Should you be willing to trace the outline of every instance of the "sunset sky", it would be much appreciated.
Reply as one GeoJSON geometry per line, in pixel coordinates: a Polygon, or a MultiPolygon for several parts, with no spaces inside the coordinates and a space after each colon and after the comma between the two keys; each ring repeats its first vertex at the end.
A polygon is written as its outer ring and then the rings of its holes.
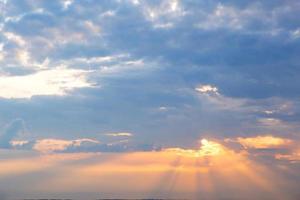
{"type": "Polygon", "coordinates": [[[300,11],[300,2],[296,0],[254,0],[250,1],[240,0],[77,0],[0,0],[0,200],[9,200],[32,198],[69,198],[85,200],[100,198],[140,198],[221,199],[260,199],[297,200],[300,196],[300,11]]]}

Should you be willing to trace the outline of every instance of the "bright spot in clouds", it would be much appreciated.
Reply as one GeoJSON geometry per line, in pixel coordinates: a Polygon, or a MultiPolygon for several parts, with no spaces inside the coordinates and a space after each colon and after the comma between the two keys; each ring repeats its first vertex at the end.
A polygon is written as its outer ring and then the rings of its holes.
{"type": "Polygon", "coordinates": [[[197,87],[196,86],[195,90],[201,93],[205,93],[203,94],[209,93],[213,93],[217,94],[218,92],[218,88],[214,86],[210,85],[201,85],[197,87]]]}
{"type": "Polygon", "coordinates": [[[37,95],[57,95],[61,96],[67,94],[74,89],[79,88],[88,87],[92,87],[92,83],[88,82],[87,77],[88,71],[76,69],[60,68],[55,68],[53,69],[39,71],[35,73],[27,75],[17,76],[8,76],[4,75],[0,76],[0,97],[5,98],[30,98],[37,95]]]}
{"type": "Polygon", "coordinates": [[[176,148],[171,148],[165,149],[165,151],[170,152],[174,152],[180,155],[190,156],[195,157],[212,156],[216,156],[221,154],[224,152],[225,148],[220,144],[216,142],[210,141],[206,139],[203,139],[200,141],[201,145],[201,146],[199,150],[188,149],[176,148]]]}
{"type": "MultiPolygon", "coordinates": [[[[45,191],[49,194],[54,191],[58,191],[62,194],[67,191],[73,191],[90,192],[95,191],[103,193],[112,193],[116,187],[123,189],[116,192],[124,198],[129,198],[131,194],[140,193],[151,195],[161,194],[161,197],[199,199],[199,196],[209,199],[222,199],[221,197],[244,199],[249,199],[244,197],[251,194],[252,199],[270,199],[262,197],[274,197],[271,199],[290,199],[285,194],[278,192],[279,180],[283,181],[287,181],[286,177],[280,177],[271,169],[264,165],[248,159],[247,154],[241,154],[225,147],[222,144],[202,138],[200,150],[184,149],[176,148],[153,152],[111,153],[90,153],[46,154],[17,159],[7,160],[1,160],[0,165],[1,172],[0,176],[14,176],[17,174],[23,174],[27,176],[31,176],[36,172],[52,172],[43,174],[43,182],[35,183],[35,191],[45,191]],[[214,189],[220,187],[226,191],[221,194],[214,189]]],[[[70,145],[71,141],[54,140],[49,140],[39,142],[51,150],[59,148],[63,149],[70,145]]],[[[17,178],[12,180],[17,184],[19,179],[17,178]]],[[[30,187],[23,184],[23,188],[30,187]]]]}
{"type": "Polygon", "coordinates": [[[35,1],[31,0],[0,0],[0,199],[47,199],[51,198],[66,199],[151,199],[259,199],[298,200],[300,196],[300,100],[300,23],[299,0],[280,1],[268,0],[239,1],[235,0],[222,1],[174,0],[90,0],[86,1],[62,0],[35,1]],[[56,196],[63,193],[70,196],[56,196]]]}

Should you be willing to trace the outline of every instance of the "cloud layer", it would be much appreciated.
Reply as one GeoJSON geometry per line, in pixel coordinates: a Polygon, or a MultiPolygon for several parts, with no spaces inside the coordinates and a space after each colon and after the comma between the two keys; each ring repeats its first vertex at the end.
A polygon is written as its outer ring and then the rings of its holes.
{"type": "MultiPolygon", "coordinates": [[[[181,169],[180,159],[210,165],[204,158],[208,153],[219,158],[211,160],[223,166],[233,166],[228,159],[220,159],[220,152],[236,161],[238,169],[232,168],[226,172],[213,167],[199,168],[227,180],[228,176],[238,177],[233,171],[238,171],[245,179],[216,186],[221,193],[231,185],[241,185],[243,181],[253,183],[271,194],[269,182],[280,182],[279,188],[285,188],[283,193],[295,192],[294,187],[299,179],[287,178],[298,171],[300,131],[300,59],[300,3],[292,0],[282,2],[271,0],[235,1],[157,0],[153,1],[139,0],[90,0],[85,2],[69,0],[38,1],[26,0],[0,0],[0,147],[12,157],[25,152],[43,157],[71,157],[82,156],[114,153],[121,157],[144,151],[140,156],[145,156],[145,163],[168,154],[171,158],[155,164],[163,165],[165,170],[175,171],[181,169]],[[260,180],[254,171],[265,172],[266,168],[283,177],[273,180],[271,175],[260,180]],[[171,168],[165,162],[173,163],[171,168]]],[[[34,167],[26,160],[7,162],[3,166],[19,173],[23,170],[12,166],[21,163],[28,172],[48,173],[39,171],[43,167],[53,167],[55,162],[45,165],[37,158],[40,165],[34,167]]],[[[128,156],[122,166],[126,169],[140,172],[144,165],[134,166],[138,158],[128,156]]],[[[87,163],[96,161],[92,159],[78,162],[87,169],[73,172],[85,175],[86,170],[98,171],[87,163]]],[[[258,198],[263,196],[264,192],[255,189],[248,191],[246,186],[239,188],[247,194],[258,194],[258,198]]],[[[111,167],[118,172],[117,163],[112,162],[111,167]]],[[[71,184],[67,178],[59,180],[71,184]]],[[[281,196],[275,192],[271,198],[281,196]]],[[[128,179],[122,172],[120,177],[128,179]]],[[[214,190],[208,185],[206,190],[214,190]]],[[[167,173],[165,179],[172,176],[167,173]]],[[[103,180],[110,180],[103,175],[103,180]]],[[[213,182],[217,184],[218,177],[213,182]]]]}

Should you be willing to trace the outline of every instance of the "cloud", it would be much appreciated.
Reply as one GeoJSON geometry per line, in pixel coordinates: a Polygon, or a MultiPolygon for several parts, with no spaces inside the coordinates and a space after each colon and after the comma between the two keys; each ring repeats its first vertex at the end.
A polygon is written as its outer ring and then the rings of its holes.
{"type": "Polygon", "coordinates": [[[295,150],[289,153],[290,154],[284,153],[279,153],[275,154],[275,158],[279,160],[290,161],[288,162],[295,163],[299,163],[300,161],[300,149],[295,149],[295,150]]]}
{"type": "Polygon", "coordinates": [[[89,144],[98,144],[99,142],[99,141],[86,138],[73,140],[52,139],[49,138],[50,139],[45,139],[37,140],[33,146],[33,150],[35,150],[44,153],[57,152],[61,152],[65,151],[69,148],[75,147],[79,148],[84,145],[89,144]]]}
{"type": "MultiPolygon", "coordinates": [[[[2,145],[3,148],[21,150],[33,150],[44,154],[55,153],[59,154],[60,153],[70,153],[91,152],[89,153],[98,152],[130,152],[151,151],[158,151],[162,148],[154,144],[138,143],[132,143],[128,140],[116,140],[109,143],[105,143],[95,139],[85,138],[81,138],[70,140],[65,139],[47,138],[35,140],[19,140],[12,137],[6,139],[10,141],[8,141],[6,146],[2,145]]],[[[113,135],[113,137],[122,137],[120,136],[131,137],[126,133],[122,133],[118,135],[113,135]]]]}
{"type": "Polygon", "coordinates": [[[138,198],[141,192],[146,193],[150,191],[148,195],[155,199],[176,198],[184,198],[227,199],[297,199],[299,193],[297,183],[300,177],[296,172],[299,170],[299,165],[284,162],[280,160],[265,161],[261,159],[250,158],[248,153],[236,152],[216,141],[202,139],[200,149],[186,149],[174,146],[174,148],[160,151],[125,153],[88,153],[38,154],[20,155],[14,158],[5,159],[0,161],[1,177],[0,185],[2,189],[8,191],[7,180],[11,180],[13,185],[23,190],[16,189],[12,191],[15,195],[19,191],[29,192],[33,185],[37,185],[34,192],[44,192],[48,197],[58,191],[63,198],[66,193],[69,198],[79,198],[78,193],[91,196],[95,193],[95,198],[99,198],[99,186],[102,193],[113,193],[126,198],[138,198]],[[29,185],[22,181],[24,175],[31,179],[33,184],[29,185]],[[121,187],[123,190],[115,190],[116,186],[121,187]],[[1,182],[4,177],[5,181],[1,182]]]}
{"type": "MultiPolygon", "coordinates": [[[[134,181],[140,185],[146,177],[138,173],[146,169],[148,174],[157,172],[159,179],[150,183],[170,191],[177,191],[176,183],[192,189],[189,184],[200,182],[195,188],[199,190],[210,186],[209,176],[216,185],[210,189],[219,192],[213,196],[200,196],[205,199],[241,199],[245,196],[257,195],[257,199],[262,199],[261,194],[271,195],[269,183],[279,185],[272,191],[279,200],[285,181],[261,178],[273,169],[284,176],[291,169],[297,171],[290,163],[299,159],[299,142],[295,138],[300,129],[300,114],[299,31],[300,5],[298,1],[284,1],[264,0],[243,1],[231,0],[221,1],[145,0],[108,0],[99,2],[92,0],[85,2],[69,0],[63,1],[5,1],[0,2],[0,66],[0,125],[17,117],[24,119],[31,134],[30,138],[17,138],[22,128],[3,134],[0,139],[2,148],[11,148],[14,155],[27,150],[37,149],[33,154],[40,152],[70,156],[79,152],[110,152],[109,154],[101,153],[105,159],[104,167],[95,166],[84,170],[91,175],[69,179],[71,189],[76,180],[84,180],[79,189],[89,189],[95,185],[95,191],[99,192],[99,182],[103,181],[104,190],[110,182],[121,179],[131,180],[128,176],[140,175],[134,181]],[[147,151],[133,162],[141,160],[150,164],[129,168],[128,164],[138,151],[147,151]],[[200,145],[196,142],[205,135],[209,138],[218,138],[220,142],[214,139],[205,141],[200,145]],[[114,165],[106,160],[112,152],[123,152],[113,156],[114,165]],[[249,195],[233,196],[239,187],[249,195]],[[126,133],[110,132],[112,130],[129,130],[130,134],[126,133]],[[231,144],[221,141],[225,136],[231,139],[231,144]],[[192,173],[182,174],[190,168],[196,169],[192,173]],[[259,173],[262,165],[266,165],[264,173],[259,173]],[[248,163],[259,160],[259,164],[254,166],[248,163]],[[159,152],[151,152],[158,150],[160,145],[165,149],[159,152]],[[111,180],[108,172],[116,175],[111,180]],[[170,184],[165,184],[164,179],[170,179],[170,184]],[[156,162],[160,155],[163,163],[156,162]],[[179,179],[189,177],[185,183],[179,179]],[[228,150],[227,145],[237,147],[228,150]],[[248,187],[255,182],[256,188],[248,187]],[[165,167],[159,172],[161,163],[165,167]],[[125,171],[122,177],[117,173],[125,171]],[[90,182],[89,177],[97,181],[90,182]],[[190,163],[183,164],[187,159],[190,163]],[[238,181],[245,176],[244,181],[238,181]],[[99,173],[90,173],[94,170],[99,173]]],[[[74,175],[78,174],[76,168],[65,166],[66,172],[53,183],[52,191],[57,182],[65,186],[70,172],[74,175]]],[[[21,185],[24,180],[18,181],[14,175],[11,180],[21,185]]],[[[4,178],[4,186],[12,185],[17,188],[15,184],[7,184],[8,178],[4,178]]],[[[4,164],[2,174],[11,169],[4,164]]],[[[36,180],[40,180],[42,171],[38,171],[36,180]]],[[[15,163],[8,166],[24,167],[15,163]]],[[[149,181],[157,177],[150,174],[149,181]]],[[[147,192],[154,190],[147,187],[147,192]]],[[[31,183],[28,187],[35,188],[31,183]]],[[[194,196],[190,199],[200,199],[194,196]]]]}
{"type": "Polygon", "coordinates": [[[244,148],[249,149],[253,148],[254,149],[273,149],[286,147],[292,144],[292,140],[279,137],[275,137],[271,135],[263,135],[265,136],[260,136],[243,138],[241,137],[237,138],[237,140],[244,148]]]}
{"type": "Polygon", "coordinates": [[[21,47],[26,45],[26,43],[24,39],[20,36],[12,32],[4,32],[3,34],[8,40],[12,41],[18,45],[21,46],[21,47]]]}
{"type": "Polygon", "coordinates": [[[85,21],[84,24],[88,30],[89,30],[93,33],[97,35],[100,34],[101,29],[99,28],[101,27],[96,26],[93,22],[89,21],[85,21]]]}
{"type": "Polygon", "coordinates": [[[208,139],[203,139],[199,142],[201,142],[201,146],[199,150],[190,149],[174,148],[167,148],[163,150],[166,152],[171,152],[175,153],[179,155],[196,157],[219,156],[224,155],[225,151],[227,151],[224,146],[217,142],[206,140],[208,139]]]}
{"type": "Polygon", "coordinates": [[[228,29],[232,31],[237,30],[242,30],[250,21],[255,19],[258,16],[263,16],[263,14],[260,8],[254,5],[255,6],[250,6],[243,9],[230,5],[226,5],[219,3],[218,3],[214,9],[210,12],[206,14],[206,15],[202,21],[196,24],[196,27],[199,28],[206,30],[223,29],[228,29]]]}
{"type": "Polygon", "coordinates": [[[297,29],[292,31],[291,32],[291,37],[294,39],[298,39],[300,36],[300,28],[297,29]]]}
{"type": "Polygon", "coordinates": [[[11,140],[10,143],[12,147],[20,147],[25,145],[29,143],[29,141],[27,140],[11,140]]]}
{"type": "Polygon", "coordinates": [[[58,151],[62,151],[66,149],[69,146],[73,144],[73,142],[68,140],[50,139],[43,139],[41,140],[37,140],[33,147],[33,149],[38,151],[46,153],[49,152],[58,151]]]}
{"type": "Polygon", "coordinates": [[[62,2],[61,0],[63,10],[67,10],[73,3],[73,0],[63,0],[62,2]]]}
{"type": "Polygon", "coordinates": [[[244,106],[247,100],[245,99],[228,97],[220,93],[218,87],[211,85],[207,84],[201,85],[203,84],[196,86],[195,90],[199,95],[200,101],[204,104],[210,104],[214,105],[214,109],[229,110],[243,111],[241,110],[243,109],[248,109],[244,106]]]}
{"type": "Polygon", "coordinates": [[[120,132],[116,133],[108,133],[104,135],[115,137],[121,137],[119,136],[123,137],[121,136],[129,137],[133,136],[133,134],[128,132],[120,132]]]}
{"type": "Polygon", "coordinates": [[[20,76],[8,76],[4,75],[0,76],[0,97],[5,98],[11,99],[16,98],[30,98],[37,95],[60,95],[58,96],[67,95],[71,91],[78,88],[92,87],[92,83],[87,81],[87,77],[88,71],[60,67],[58,68],[50,69],[36,72],[36,73],[20,76]]]}
{"type": "Polygon", "coordinates": [[[167,0],[163,0],[156,4],[152,4],[148,2],[143,2],[143,4],[136,3],[139,1],[132,1],[133,5],[138,5],[139,7],[142,11],[146,19],[151,22],[154,28],[162,29],[167,28],[172,28],[174,24],[179,19],[185,15],[186,15],[186,11],[184,9],[181,5],[181,2],[177,0],[171,0],[165,1],[167,0]]]}
{"type": "Polygon", "coordinates": [[[218,94],[218,88],[210,85],[199,85],[199,86],[195,88],[195,90],[201,93],[213,93],[218,94]]]}

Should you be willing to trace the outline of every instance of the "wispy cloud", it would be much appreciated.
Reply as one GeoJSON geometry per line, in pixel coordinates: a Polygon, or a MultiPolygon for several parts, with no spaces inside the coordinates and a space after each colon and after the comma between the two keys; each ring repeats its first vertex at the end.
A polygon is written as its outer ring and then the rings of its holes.
{"type": "Polygon", "coordinates": [[[133,136],[133,134],[128,132],[119,132],[115,133],[108,133],[104,135],[115,137],[119,137],[122,136],[129,137],[133,136]]]}

